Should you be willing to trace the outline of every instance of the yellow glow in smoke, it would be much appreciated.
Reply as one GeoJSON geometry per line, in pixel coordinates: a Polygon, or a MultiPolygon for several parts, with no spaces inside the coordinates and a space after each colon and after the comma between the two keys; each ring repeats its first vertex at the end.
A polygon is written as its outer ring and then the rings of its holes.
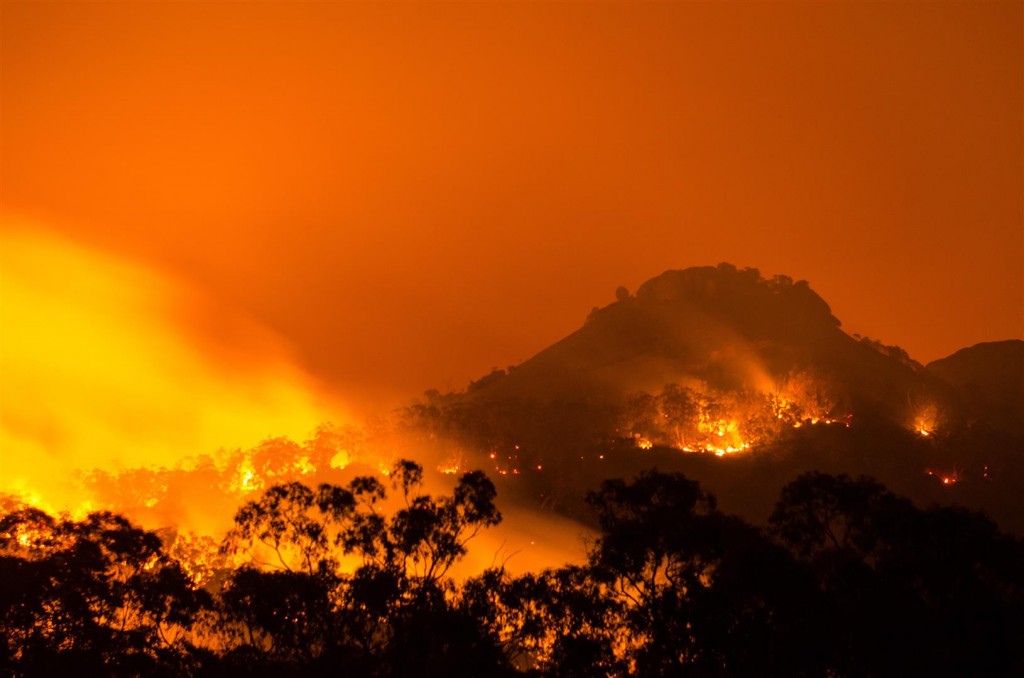
{"type": "MultiPolygon", "coordinates": [[[[23,224],[0,224],[0,492],[29,493],[48,509],[73,508],[78,501],[69,481],[75,469],[168,465],[183,456],[253,445],[274,434],[305,438],[320,422],[339,419],[339,413],[318,395],[309,378],[291,364],[282,348],[265,341],[267,332],[252,323],[253,335],[263,339],[239,348],[230,366],[202,341],[185,320],[191,306],[203,305],[208,311],[211,301],[156,270],[71,243],[23,224]]],[[[234,318],[235,328],[250,321],[234,318]]]]}

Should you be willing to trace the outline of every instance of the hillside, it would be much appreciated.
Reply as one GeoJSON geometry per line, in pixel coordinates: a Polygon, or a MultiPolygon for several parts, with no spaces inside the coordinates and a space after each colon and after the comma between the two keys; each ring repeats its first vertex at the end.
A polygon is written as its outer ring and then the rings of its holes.
{"type": "Polygon", "coordinates": [[[955,388],[967,414],[972,420],[1000,429],[1011,430],[1019,434],[1024,434],[1024,340],[1009,340],[998,342],[989,342],[962,349],[947,357],[927,364],[926,370],[955,388]]]}
{"type": "Polygon", "coordinates": [[[426,401],[408,409],[408,421],[422,436],[419,443],[450,457],[449,468],[480,464],[499,475],[506,490],[573,516],[582,516],[581,497],[606,477],[629,476],[649,467],[679,470],[705,482],[721,499],[723,507],[759,521],[766,518],[778,488],[801,472],[814,469],[875,477],[924,504],[952,501],[987,510],[1009,529],[1024,531],[1024,520],[1017,509],[1024,479],[1020,422],[1013,410],[1020,402],[1019,368],[1022,341],[974,347],[923,368],[900,348],[845,333],[826,302],[807,283],[780,276],[765,280],[757,270],[724,265],[666,272],[642,284],[634,295],[620,288],[613,303],[593,310],[581,328],[519,365],[484,376],[459,393],[428,393],[426,401]]]}
{"type": "Polygon", "coordinates": [[[728,264],[666,272],[644,283],[633,296],[621,293],[618,301],[593,311],[583,327],[505,374],[496,373],[470,387],[469,396],[483,400],[517,398],[568,400],[623,396],[638,391],[654,392],[671,383],[694,385],[725,391],[746,390],[771,391],[795,373],[810,373],[829,386],[839,410],[867,414],[881,411],[894,420],[911,421],[923,405],[947,407],[953,390],[899,350],[847,335],[825,301],[804,281],[795,282],[783,275],[764,280],[756,269],[739,270],[728,264]]]}

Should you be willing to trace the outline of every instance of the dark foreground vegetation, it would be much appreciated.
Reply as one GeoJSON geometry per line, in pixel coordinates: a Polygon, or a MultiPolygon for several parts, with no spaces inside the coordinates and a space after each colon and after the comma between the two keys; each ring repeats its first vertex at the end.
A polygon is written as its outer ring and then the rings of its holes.
{"type": "Polygon", "coordinates": [[[1024,547],[982,515],[953,507],[920,509],[870,479],[809,473],[784,487],[768,527],[758,527],[716,510],[715,498],[683,475],[646,472],[630,482],[612,479],[587,498],[601,529],[585,564],[515,577],[498,567],[457,583],[448,574],[476,532],[500,521],[493,484],[480,472],[465,474],[449,497],[423,495],[419,465],[401,461],[389,476],[391,488],[368,476],[344,486],[287,484],[273,487],[238,510],[233,531],[217,549],[139,529],[118,515],[95,512],[80,522],[13,505],[0,519],[0,671],[9,675],[353,675],[357,676],[644,675],[850,675],[1024,675],[1024,547]]]}

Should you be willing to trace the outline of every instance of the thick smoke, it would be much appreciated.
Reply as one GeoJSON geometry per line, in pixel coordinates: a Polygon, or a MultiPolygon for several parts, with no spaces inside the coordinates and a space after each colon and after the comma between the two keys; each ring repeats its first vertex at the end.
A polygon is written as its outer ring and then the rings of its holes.
{"type": "Polygon", "coordinates": [[[251,446],[272,435],[304,436],[325,420],[344,423],[346,416],[337,403],[289,359],[284,344],[265,329],[157,270],[76,244],[24,224],[6,224],[0,229],[4,332],[0,355],[3,389],[0,393],[0,479],[0,491],[18,493],[51,510],[75,509],[86,498],[74,481],[76,474],[96,468],[111,472],[136,467],[174,466],[184,457],[239,446],[251,446]],[[218,317],[221,328],[230,328],[230,346],[209,341],[210,332],[196,332],[197,318],[218,317]]]}

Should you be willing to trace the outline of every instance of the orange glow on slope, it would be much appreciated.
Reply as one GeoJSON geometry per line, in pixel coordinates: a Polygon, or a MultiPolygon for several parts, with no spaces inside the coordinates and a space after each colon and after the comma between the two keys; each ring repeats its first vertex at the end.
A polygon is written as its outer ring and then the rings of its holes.
{"type": "Polygon", "coordinates": [[[0,361],[3,389],[0,393],[0,492],[19,494],[30,504],[53,511],[79,508],[84,496],[72,481],[75,470],[172,465],[184,456],[213,452],[222,447],[250,446],[275,434],[303,437],[323,422],[338,419],[339,412],[304,373],[290,363],[285,348],[265,330],[222,308],[212,309],[209,300],[155,270],[80,246],[22,225],[4,224],[0,231],[0,304],[3,328],[0,361]],[[216,313],[219,328],[234,327],[229,339],[203,337],[189,322],[204,314],[216,313]]]}
{"type": "Polygon", "coordinates": [[[911,427],[916,434],[924,437],[928,437],[934,434],[936,430],[938,421],[938,408],[934,405],[928,405],[920,409],[915,417],[911,427]]]}
{"type": "Polygon", "coordinates": [[[708,453],[720,457],[745,452],[777,439],[786,428],[798,429],[807,426],[842,424],[849,429],[853,415],[840,416],[833,414],[837,402],[829,395],[824,383],[805,374],[789,377],[784,387],[766,379],[764,383],[772,385],[767,389],[730,393],[716,392],[705,384],[680,390],[676,385],[669,385],[650,403],[636,405],[625,428],[639,450],[650,450],[656,445],[675,448],[687,453],[708,453]],[[668,402],[660,402],[666,395],[670,396],[668,402]],[[680,398],[686,405],[671,401],[680,398]]]}

